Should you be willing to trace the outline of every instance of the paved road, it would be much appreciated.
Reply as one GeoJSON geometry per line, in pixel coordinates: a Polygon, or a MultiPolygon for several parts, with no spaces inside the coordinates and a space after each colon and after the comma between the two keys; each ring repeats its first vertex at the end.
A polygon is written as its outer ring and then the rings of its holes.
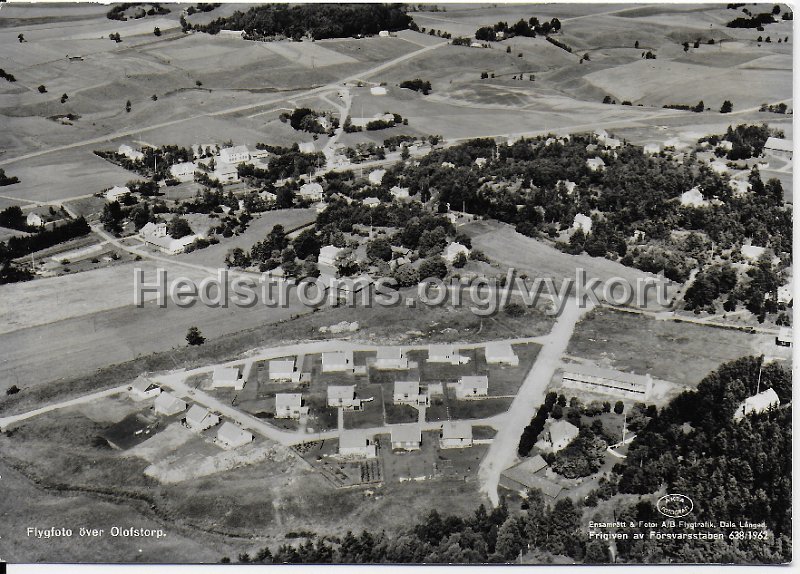
{"type": "Polygon", "coordinates": [[[479,479],[481,487],[495,506],[499,503],[498,486],[501,472],[512,465],[515,461],[520,436],[544,398],[546,389],[560,362],[561,356],[565,353],[575,327],[582,314],[589,310],[579,308],[574,299],[570,299],[552,329],[509,409],[504,415],[502,424],[479,468],[479,479]]]}

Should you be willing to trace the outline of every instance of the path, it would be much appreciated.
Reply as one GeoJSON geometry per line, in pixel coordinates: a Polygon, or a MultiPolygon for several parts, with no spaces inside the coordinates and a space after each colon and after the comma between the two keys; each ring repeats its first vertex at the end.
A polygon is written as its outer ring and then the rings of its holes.
{"type": "Polygon", "coordinates": [[[535,362],[522,384],[510,408],[503,416],[503,423],[489,449],[479,468],[479,479],[481,487],[495,506],[499,503],[498,486],[501,472],[512,465],[516,458],[519,438],[538,407],[544,401],[546,389],[560,362],[561,356],[565,353],[575,327],[582,314],[590,309],[579,308],[574,299],[570,299],[538,354],[535,362]]]}

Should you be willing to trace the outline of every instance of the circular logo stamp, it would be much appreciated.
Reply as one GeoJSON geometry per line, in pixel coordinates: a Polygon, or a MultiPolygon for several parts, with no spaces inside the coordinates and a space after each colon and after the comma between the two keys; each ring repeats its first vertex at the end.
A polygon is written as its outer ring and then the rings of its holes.
{"type": "Polygon", "coordinates": [[[692,499],[685,495],[681,494],[668,494],[663,496],[657,501],[656,506],[657,510],[663,515],[672,518],[680,518],[689,514],[692,510],[694,505],[692,499]]]}

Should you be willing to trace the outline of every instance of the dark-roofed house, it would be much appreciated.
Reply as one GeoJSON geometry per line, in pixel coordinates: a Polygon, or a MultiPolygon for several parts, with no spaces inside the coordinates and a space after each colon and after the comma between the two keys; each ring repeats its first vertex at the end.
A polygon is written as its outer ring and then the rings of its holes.
{"type": "Polygon", "coordinates": [[[543,494],[553,499],[557,498],[564,487],[542,476],[536,475],[548,465],[541,456],[537,455],[505,470],[500,474],[499,486],[518,493],[523,496],[526,496],[530,490],[537,489],[541,490],[543,494]]]}

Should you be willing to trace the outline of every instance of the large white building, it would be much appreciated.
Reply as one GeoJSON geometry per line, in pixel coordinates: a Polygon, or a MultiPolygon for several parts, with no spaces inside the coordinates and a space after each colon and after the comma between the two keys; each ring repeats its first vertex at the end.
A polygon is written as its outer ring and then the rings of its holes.
{"type": "Polygon", "coordinates": [[[336,268],[340,254],[345,250],[332,245],[328,245],[321,248],[318,258],[318,264],[325,265],[336,268]]]}
{"type": "Polygon", "coordinates": [[[652,390],[653,382],[649,375],[639,375],[588,365],[573,364],[564,367],[562,378],[562,385],[569,388],[581,389],[622,398],[633,398],[642,400],[648,398],[652,390]]]}
{"type": "Polygon", "coordinates": [[[740,420],[746,416],[754,413],[759,414],[771,409],[776,408],[781,404],[779,398],[774,390],[771,388],[745,399],[737,408],[734,414],[734,420],[740,420]]]}
{"type": "Polygon", "coordinates": [[[561,419],[550,423],[544,432],[543,438],[535,444],[541,451],[556,453],[564,448],[576,438],[578,437],[579,431],[577,427],[565,420],[561,419]]]}
{"type": "Polygon", "coordinates": [[[323,198],[323,189],[320,183],[315,182],[311,182],[305,184],[301,186],[298,193],[301,198],[305,200],[314,201],[321,201],[323,198]]]}
{"type": "Polygon", "coordinates": [[[219,155],[221,162],[229,164],[237,164],[243,162],[249,162],[251,158],[251,154],[247,147],[243,145],[224,148],[220,150],[219,155]]]}
{"type": "Polygon", "coordinates": [[[764,153],[767,154],[788,159],[792,159],[793,149],[793,141],[787,139],[771,137],[768,137],[764,146],[764,153]]]}
{"type": "Polygon", "coordinates": [[[519,358],[514,352],[510,343],[502,341],[495,342],[490,342],[485,344],[485,355],[487,364],[502,364],[516,366],[519,364],[519,358]]]}
{"type": "Polygon", "coordinates": [[[197,169],[196,163],[191,162],[183,162],[170,166],[170,173],[173,178],[183,182],[192,181],[194,178],[194,174],[197,169]]]}
{"type": "Polygon", "coordinates": [[[577,230],[580,229],[583,233],[587,234],[591,233],[592,227],[592,221],[591,217],[584,214],[577,213],[574,218],[572,227],[577,230]]]}

